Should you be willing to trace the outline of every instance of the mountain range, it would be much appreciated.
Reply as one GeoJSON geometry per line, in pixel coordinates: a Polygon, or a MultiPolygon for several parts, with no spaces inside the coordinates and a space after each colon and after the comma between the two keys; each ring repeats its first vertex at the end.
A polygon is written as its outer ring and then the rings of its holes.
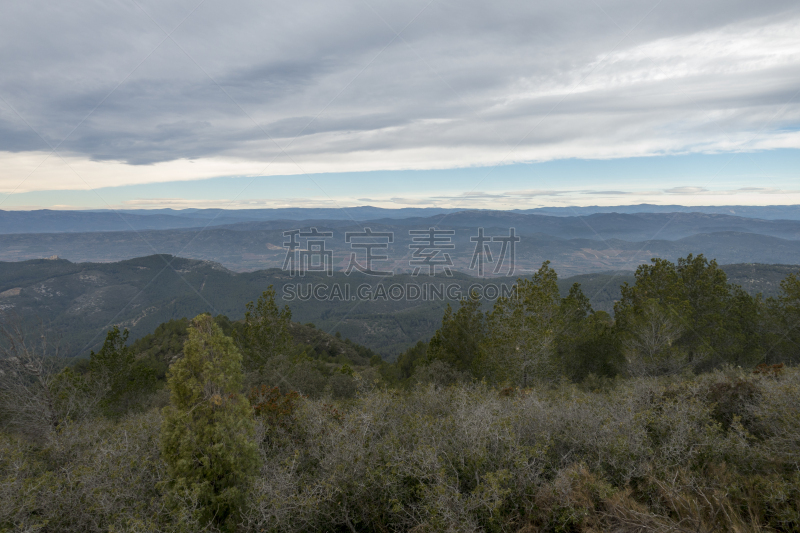
{"type": "MultiPolygon", "coordinates": [[[[217,262],[231,270],[242,272],[283,267],[287,256],[287,231],[316,229],[331,234],[323,239],[335,271],[347,270],[353,256],[363,265],[365,251],[348,242],[347,233],[370,231],[393,234],[377,252],[387,257],[380,267],[400,273],[412,272],[415,267],[414,231],[434,229],[453,232],[442,241],[450,246],[441,250],[436,260],[448,258],[452,269],[477,275],[476,240],[481,227],[486,236],[501,237],[510,235],[510,227],[520,239],[514,249],[514,275],[534,271],[547,259],[564,275],[576,275],[609,270],[633,270],[654,256],[674,260],[692,253],[717,258],[720,263],[800,264],[800,221],[760,219],[716,214],[690,213],[603,213],[573,217],[556,216],[500,211],[462,211],[425,217],[391,218],[364,221],[342,220],[293,220],[251,221],[197,228],[45,233],[9,233],[0,235],[0,261],[17,261],[56,256],[75,262],[112,262],[156,254],[164,254],[217,262]]],[[[502,243],[491,240],[484,251],[488,275],[508,275],[511,261],[510,249],[501,262],[502,243]]],[[[308,241],[299,241],[302,250],[308,241]]]]}
{"type": "MultiPolygon", "coordinates": [[[[224,314],[234,320],[243,318],[246,302],[254,300],[272,284],[275,288],[279,305],[289,305],[295,322],[312,323],[327,333],[340,332],[343,337],[368,347],[389,360],[419,340],[429,338],[439,326],[445,305],[456,304],[456,293],[438,295],[429,291],[430,297],[406,298],[381,297],[378,285],[385,287],[430,284],[456,287],[464,295],[476,283],[484,290],[488,285],[511,286],[516,277],[476,278],[455,271],[452,276],[413,276],[406,274],[385,278],[371,277],[355,272],[348,276],[339,271],[331,275],[310,272],[300,279],[278,269],[241,273],[230,271],[217,263],[162,255],[154,255],[114,263],[75,263],[65,260],[34,260],[18,262],[0,262],[0,310],[19,316],[26,326],[34,329],[41,321],[50,331],[59,333],[67,354],[82,355],[99,347],[108,328],[115,324],[130,329],[132,340],[152,332],[158,325],[171,319],[194,316],[200,313],[224,314]],[[347,300],[304,298],[309,286],[350,286],[345,292],[354,295],[361,284],[369,285],[366,297],[347,300]]],[[[596,309],[610,312],[624,282],[634,282],[631,270],[588,274],[561,278],[558,286],[564,296],[574,282],[578,282],[596,309]]],[[[781,280],[799,268],[792,265],[737,264],[723,266],[731,282],[739,284],[752,294],[776,295],[781,280]]],[[[493,301],[487,300],[484,308],[489,308],[493,301]]]]}
{"type": "MultiPolygon", "coordinates": [[[[129,231],[192,228],[227,225],[242,222],[288,220],[304,220],[345,221],[356,222],[387,219],[425,218],[461,212],[465,209],[445,208],[414,208],[386,209],[369,206],[340,208],[293,208],[224,210],[220,209],[159,209],[63,211],[55,210],[8,211],[0,210],[0,234],[129,231]]],[[[625,206],[551,207],[505,211],[505,213],[520,215],[532,214],[546,216],[573,218],[601,214],[657,214],[690,213],[710,215],[726,215],[741,218],[800,221],[800,205],[776,206],[690,206],[641,204],[625,206]]]]}

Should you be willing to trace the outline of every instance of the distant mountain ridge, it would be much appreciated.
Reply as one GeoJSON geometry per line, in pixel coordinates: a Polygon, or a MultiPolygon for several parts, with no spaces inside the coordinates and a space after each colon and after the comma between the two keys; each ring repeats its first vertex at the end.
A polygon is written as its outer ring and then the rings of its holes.
{"type": "MultiPolygon", "coordinates": [[[[230,210],[208,209],[191,209],[179,210],[169,209],[147,210],[124,210],[125,213],[145,215],[150,214],[164,214],[202,218],[213,218],[221,211],[231,216],[239,216],[257,220],[295,219],[299,220],[306,219],[350,219],[361,220],[383,218],[400,218],[433,216],[439,214],[470,210],[470,208],[405,208],[391,209],[366,206],[339,208],[286,208],[230,210]]],[[[771,220],[800,220],[800,205],[742,206],[733,205],[723,206],[690,206],[676,205],[635,204],[633,205],[601,206],[580,206],[546,207],[526,209],[512,209],[507,212],[526,214],[537,214],[557,216],[579,216],[600,213],[619,213],[623,214],[644,213],[689,213],[720,214],[771,220]]]]}
{"type": "Polygon", "coordinates": [[[428,218],[465,212],[502,213],[509,217],[517,215],[537,215],[561,218],[571,218],[605,214],[618,214],[622,215],[690,213],[706,215],[723,215],[749,219],[800,221],[800,206],[693,206],[640,204],[627,206],[555,207],[503,211],[473,210],[458,208],[411,208],[389,209],[366,206],[339,208],[293,208],[225,210],[219,209],[198,209],[110,210],[62,211],[56,210],[0,211],[0,234],[129,231],[198,228],[252,222],[276,221],[280,220],[361,222],[375,220],[399,220],[419,218],[428,218]]]}
{"type": "MultiPolygon", "coordinates": [[[[800,221],[781,221],[698,213],[649,213],[627,214],[612,213],[573,217],[476,210],[430,216],[362,221],[342,220],[302,220],[252,221],[197,228],[104,232],[13,234],[0,235],[0,261],[16,261],[57,256],[76,262],[112,262],[155,254],[163,254],[217,262],[232,270],[241,272],[283,267],[287,252],[285,231],[315,228],[331,235],[325,238],[325,248],[330,251],[334,271],[347,270],[353,253],[364,254],[347,243],[346,232],[361,232],[368,228],[375,232],[391,232],[395,239],[379,254],[389,256],[383,266],[397,273],[412,271],[412,231],[433,228],[452,231],[448,238],[452,247],[446,251],[454,269],[467,272],[474,267],[475,238],[481,227],[490,236],[508,235],[511,227],[520,239],[515,248],[515,265],[518,273],[536,270],[547,259],[564,276],[611,270],[633,270],[653,257],[675,260],[686,255],[703,253],[724,263],[800,264],[800,221]]],[[[500,261],[498,245],[492,242],[494,259],[500,261]]],[[[507,267],[498,270],[498,275],[505,275],[507,267]]]]}
{"type": "Polygon", "coordinates": [[[800,205],[743,206],[730,205],[726,206],[693,206],[671,205],[640,204],[624,206],[594,206],[572,207],[548,207],[526,210],[522,212],[531,213],[546,214],[556,216],[576,216],[603,213],[618,213],[622,214],[645,213],[696,213],[730,215],[741,217],[754,218],[769,220],[800,220],[800,205]]]}

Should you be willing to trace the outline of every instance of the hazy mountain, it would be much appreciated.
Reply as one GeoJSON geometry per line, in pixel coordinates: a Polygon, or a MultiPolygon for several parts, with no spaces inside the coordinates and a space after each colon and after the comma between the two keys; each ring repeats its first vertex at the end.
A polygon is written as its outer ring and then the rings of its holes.
{"type": "Polygon", "coordinates": [[[800,205],[746,206],[692,206],[670,205],[639,204],[624,206],[595,206],[573,207],[548,207],[525,210],[521,210],[522,213],[532,213],[559,216],[576,216],[600,213],[619,213],[623,214],[644,213],[673,213],[677,212],[688,213],[721,214],[772,220],[800,220],[800,205]]]}
{"type": "Polygon", "coordinates": [[[287,220],[304,221],[340,221],[346,223],[373,221],[434,220],[438,217],[495,221],[503,226],[514,220],[523,227],[557,236],[595,238],[614,236],[620,238],[678,238],[697,225],[693,232],[729,231],[764,232],[770,235],[787,238],[797,238],[797,226],[785,221],[800,221],[800,206],[735,206],[711,207],[659,206],[642,204],[633,206],[544,208],[504,211],[422,208],[385,209],[368,206],[337,208],[298,208],[226,210],[216,209],[187,209],[65,211],[49,210],[21,211],[0,211],[0,234],[33,233],[92,232],[173,229],[228,225],[243,222],[263,222],[287,220]],[[634,218],[593,217],[593,215],[659,215],[634,218]],[[672,219],[675,212],[683,215],[677,222],[672,219]],[[736,219],[762,219],[761,223],[736,219]],[[641,228],[629,224],[644,222],[641,228]],[[662,227],[667,233],[655,235],[662,227]]]}
{"type": "MultiPolygon", "coordinates": [[[[380,267],[400,273],[414,270],[411,231],[436,227],[455,231],[449,241],[453,248],[446,250],[456,271],[470,272],[476,243],[471,240],[482,226],[488,236],[507,236],[512,226],[521,240],[515,247],[516,274],[533,271],[548,259],[563,276],[611,270],[631,270],[655,256],[674,260],[692,253],[704,253],[725,263],[757,263],[800,264],[800,240],[775,237],[766,232],[793,234],[798,222],[782,223],[734,217],[681,214],[665,221],[665,215],[594,215],[583,220],[554,217],[466,212],[447,217],[356,223],[341,221],[290,221],[252,222],[202,229],[149,230],[134,232],[61,233],[0,235],[0,260],[17,261],[56,255],[74,262],[111,262],[159,253],[218,262],[231,270],[246,271],[282,267],[286,257],[284,230],[315,228],[322,232],[330,232],[332,236],[324,239],[325,249],[331,251],[334,269],[341,271],[348,267],[353,252],[362,263],[365,252],[346,242],[346,231],[362,231],[365,226],[376,232],[393,232],[394,241],[378,252],[389,257],[380,267]],[[765,233],[726,230],[706,231],[715,224],[720,228],[741,227],[765,233]],[[646,240],[654,234],[676,237],[646,240]]],[[[489,274],[500,259],[501,243],[492,241],[489,246],[495,262],[487,265],[489,274]]],[[[508,256],[498,275],[505,275],[510,260],[508,256]]]]}
{"type": "MultiPolygon", "coordinates": [[[[675,240],[700,233],[733,232],[753,233],[795,240],[800,239],[800,221],[776,220],[765,220],[726,215],[694,213],[640,213],[632,214],[606,213],[583,216],[556,216],[516,213],[504,211],[488,211],[472,210],[424,218],[413,217],[395,221],[381,220],[384,224],[413,227],[421,226],[479,228],[515,228],[519,234],[541,233],[555,237],[566,239],[580,238],[598,240],[615,238],[632,241],[661,240],[675,240]]],[[[249,228],[255,227],[252,223],[233,225],[249,228]]]]}
{"type": "Polygon", "coordinates": [[[84,232],[131,231],[137,230],[160,229],[193,228],[211,225],[221,225],[250,220],[246,217],[228,216],[221,216],[217,218],[194,217],[169,213],[145,213],[141,214],[126,212],[99,212],[42,210],[28,211],[0,211],[0,234],[84,232]]]}
{"type": "Polygon", "coordinates": [[[69,211],[47,210],[19,211],[0,211],[0,234],[125,231],[159,229],[198,228],[250,221],[293,220],[366,220],[378,218],[399,218],[429,216],[458,210],[452,209],[426,208],[411,208],[388,210],[366,206],[342,209],[305,209],[301,208],[236,210],[204,209],[173,210],[169,209],[147,210],[123,210],[69,211]]]}

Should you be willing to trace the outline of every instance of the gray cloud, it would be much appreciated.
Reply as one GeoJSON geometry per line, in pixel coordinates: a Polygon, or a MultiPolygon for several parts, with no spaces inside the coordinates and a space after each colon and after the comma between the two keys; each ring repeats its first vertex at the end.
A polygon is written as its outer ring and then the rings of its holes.
{"type": "MultiPolygon", "coordinates": [[[[294,161],[340,161],[349,154],[397,153],[395,166],[403,164],[406,150],[414,153],[416,168],[452,166],[565,157],[606,157],[763,148],[798,143],[785,128],[800,121],[800,104],[789,100],[800,87],[800,6],[796,2],[678,1],[669,3],[621,1],[563,3],[446,1],[376,2],[205,2],[193,12],[197,2],[118,2],[97,3],[84,0],[61,5],[37,0],[6,5],[0,23],[0,94],[16,112],[0,100],[0,151],[20,152],[46,149],[45,142],[32,132],[28,124],[49,143],[93,160],[122,160],[134,164],[218,156],[268,161],[286,149],[294,161]],[[160,28],[174,32],[168,40],[160,28]]],[[[691,195],[680,188],[664,192],[691,195]]]]}

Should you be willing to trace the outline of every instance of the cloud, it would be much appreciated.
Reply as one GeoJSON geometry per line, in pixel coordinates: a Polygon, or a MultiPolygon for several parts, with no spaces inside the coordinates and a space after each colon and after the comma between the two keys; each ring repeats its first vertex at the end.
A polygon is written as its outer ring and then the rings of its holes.
{"type": "Polygon", "coordinates": [[[766,187],[742,187],[733,192],[748,192],[764,194],[780,194],[793,193],[798,191],[787,191],[772,187],[764,188],[766,187]]]}
{"type": "Polygon", "coordinates": [[[505,193],[505,196],[510,197],[522,197],[531,198],[543,196],[559,196],[575,191],[561,190],[523,190],[521,191],[513,191],[505,193]]]}
{"type": "MultiPolygon", "coordinates": [[[[214,157],[195,161],[183,159],[162,162],[149,165],[130,165],[120,161],[94,161],[75,155],[62,156],[51,152],[0,152],[0,167],[3,171],[0,175],[0,193],[17,193],[40,190],[78,190],[95,189],[112,185],[122,185],[155,183],[169,181],[187,181],[224,175],[239,176],[260,175],[266,163],[214,157]]],[[[296,165],[283,162],[272,167],[288,174],[300,173],[296,165]]]]}
{"type": "Polygon", "coordinates": [[[704,193],[709,192],[708,189],[702,187],[688,186],[683,186],[679,187],[674,187],[663,191],[668,194],[688,195],[692,195],[704,193]]]}
{"type": "Polygon", "coordinates": [[[611,158],[701,152],[713,153],[800,147],[800,102],[791,99],[800,87],[800,4],[784,0],[764,4],[737,0],[684,1],[656,5],[626,0],[599,7],[595,0],[579,0],[577,4],[505,1],[490,3],[468,0],[454,4],[414,0],[408,2],[303,0],[285,3],[246,1],[192,5],[166,2],[100,3],[82,0],[55,7],[41,0],[9,4],[0,20],[0,136],[1,190],[38,190],[190,179],[224,175],[288,175],[309,172],[455,168],[570,158],[611,158]],[[45,156],[54,145],[70,165],[45,156]]]}
{"type": "Polygon", "coordinates": [[[621,196],[635,194],[630,191],[613,191],[615,190],[607,191],[600,190],[598,191],[581,191],[581,194],[587,195],[598,196],[603,196],[607,195],[614,196],[621,196]]]}
{"type": "MultiPolygon", "coordinates": [[[[597,205],[604,206],[641,204],[670,205],[674,204],[660,191],[613,191],[614,194],[605,194],[599,190],[597,196],[587,196],[584,191],[572,191],[561,194],[535,197],[506,194],[479,196],[398,197],[394,196],[362,198],[339,196],[333,198],[321,195],[302,197],[233,199],[141,198],[126,200],[119,204],[105,205],[101,207],[122,209],[185,208],[218,208],[237,209],[293,207],[301,206],[312,207],[346,208],[368,204],[377,207],[391,208],[406,207],[432,207],[466,209],[522,209],[540,207],[555,207],[597,205]]],[[[738,189],[704,190],[696,194],[684,194],[680,205],[689,206],[724,205],[771,205],[775,194],[781,195],[782,204],[800,204],[800,190],[776,189],[754,191],[738,189]]],[[[67,208],[76,206],[61,206],[67,208]]]]}
{"type": "Polygon", "coordinates": [[[718,189],[710,190],[704,187],[684,186],[679,186],[662,191],[667,194],[701,196],[748,195],[777,195],[795,195],[800,191],[773,187],[743,187],[735,189],[718,189]]]}
{"type": "MultiPolygon", "coordinates": [[[[410,207],[433,207],[457,209],[523,209],[540,207],[599,206],[632,205],[638,204],[673,205],[676,197],[661,190],[634,189],[617,191],[588,190],[584,189],[548,191],[556,194],[530,195],[528,191],[515,191],[528,194],[519,195],[512,192],[484,192],[478,195],[467,192],[451,195],[426,195],[425,191],[415,190],[404,196],[393,195],[390,191],[371,190],[369,197],[359,196],[357,189],[351,189],[352,194],[326,187],[331,194],[310,183],[305,186],[298,186],[299,179],[290,178],[282,190],[277,190],[271,181],[266,188],[255,188],[250,196],[239,194],[251,179],[227,180],[224,186],[206,188],[211,182],[203,180],[169,187],[174,195],[158,195],[159,190],[148,187],[138,187],[122,193],[115,189],[102,189],[98,194],[88,191],[79,195],[72,191],[65,193],[34,193],[45,199],[45,203],[34,204],[26,201],[30,196],[20,195],[18,201],[4,203],[2,209],[32,209],[45,207],[52,209],[95,209],[218,208],[237,209],[293,207],[301,206],[310,207],[343,208],[367,205],[387,208],[410,207]],[[190,197],[181,196],[184,191],[191,191],[190,197]]],[[[680,204],[686,206],[774,205],[777,197],[781,204],[800,204],[800,188],[754,187],[726,188],[704,189],[700,192],[680,194],[680,204]]]]}
{"type": "Polygon", "coordinates": [[[413,198],[396,197],[392,197],[388,199],[389,200],[378,198],[370,200],[370,203],[374,205],[384,205],[388,202],[392,204],[397,204],[405,206],[433,206],[438,204],[437,199],[429,198],[411,197],[413,198]]]}
{"type": "Polygon", "coordinates": [[[323,198],[295,198],[273,199],[266,198],[241,200],[237,199],[204,199],[166,198],[140,198],[125,201],[118,205],[105,206],[114,209],[181,209],[194,208],[198,209],[211,208],[238,209],[251,209],[295,207],[299,205],[310,208],[337,208],[343,206],[334,200],[323,198]]]}

